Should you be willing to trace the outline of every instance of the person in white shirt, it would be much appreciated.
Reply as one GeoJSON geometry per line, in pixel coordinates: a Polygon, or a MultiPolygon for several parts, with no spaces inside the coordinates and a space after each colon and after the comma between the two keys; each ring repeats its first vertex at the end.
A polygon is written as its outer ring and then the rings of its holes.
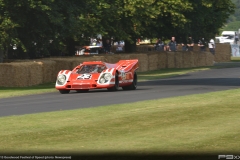
{"type": "Polygon", "coordinates": [[[96,46],[98,46],[102,47],[102,41],[99,39],[97,39],[96,46]]]}
{"type": "Polygon", "coordinates": [[[214,39],[211,39],[209,43],[208,42],[209,50],[213,55],[215,55],[215,44],[214,39]]]}

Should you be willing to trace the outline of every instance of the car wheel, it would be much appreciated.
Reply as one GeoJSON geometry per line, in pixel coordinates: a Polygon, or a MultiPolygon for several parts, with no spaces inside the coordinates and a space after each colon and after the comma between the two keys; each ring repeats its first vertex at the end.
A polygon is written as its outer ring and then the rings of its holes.
{"type": "Polygon", "coordinates": [[[137,76],[136,71],[134,74],[134,78],[132,84],[131,85],[122,87],[123,90],[135,90],[137,87],[137,76]]]}
{"type": "Polygon", "coordinates": [[[119,84],[118,73],[116,73],[115,78],[115,85],[113,87],[109,88],[106,88],[110,91],[117,91],[119,87],[119,84]]]}
{"type": "Polygon", "coordinates": [[[89,89],[79,89],[81,90],[76,90],[78,94],[79,93],[85,93],[89,91],[89,89]]]}
{"type": "Polygon", "coordinates": [[[69,90],[60,90],[58,91],[62,94],[67,94],[71,91],[69,90]]]}

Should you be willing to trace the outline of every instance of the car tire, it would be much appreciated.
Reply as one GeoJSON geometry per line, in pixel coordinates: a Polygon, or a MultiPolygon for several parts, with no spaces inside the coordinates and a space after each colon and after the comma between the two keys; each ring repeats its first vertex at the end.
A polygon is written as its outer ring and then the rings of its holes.
{"type": "Polygon", "coordinates": [[[67,94],[71,91],[69,90],[60,90],[58,91],[62,94],[67,94]]]}
{"type": "Polygon", "coordinates": [[[113,87],[109,88],[107,88],[109,92],[110,91],[117,91],[119,87],[119,84],[118,73],[116,73],[115,78],[115,83],[113,87]]]}
{"type": "Polygon", "coordinates": [[[85,93],[89,91],[89,89],[79,89],[81,90],[76,90],[77,93],[85,93]]]}
{"type": "Polygon", "coordinates": [[[123,90],[135,90],[137,87],[137,75],[135,71],[133,81],[131,85],[122,87],[123,90]]]}

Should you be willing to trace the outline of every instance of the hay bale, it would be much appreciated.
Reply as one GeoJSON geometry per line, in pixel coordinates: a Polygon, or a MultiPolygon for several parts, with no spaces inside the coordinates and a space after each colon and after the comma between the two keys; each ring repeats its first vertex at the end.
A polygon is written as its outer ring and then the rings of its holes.
{"type": "Polygon", "coordinates": [[[55,75],[57,75],[59,71],[64,70],[70,70],[74,69],[72,67],[72,60],[68,58],[52,58],[54,59],[50,59],[56,62],[55,67],[55,69],[52,74],[55,75]]]}
{"type": "MultiPolygon", "coordinates": [[[[150,50],[148,48],[150,47],[147,45],[137,45],[136,47],[136,51],[139,52],[148,52],[150,50]]],[[[151,46],[150,48],[152,48],[151,46]]]]}
{"type": "Polygon", "coordinates": [[[214,62],[214,57],[212,53],[208,52],[205,52],[206,56],[206,66],[213,66],[214,65],[213,60],[214,62]]]}
{"type": "Polygon", "coordinates": [[[175,52],[175,67],[178,68],[183,68],[183,52],[175,52]]]}
{"type": "Polygon", "coordinates": [[[149,53],[148,56],[148,69],[149,71],[156,70],[158,69],[159,65],[159,57],[158,59],[159,54],[157,53],[149,53]]]}
{"type": "Polygon", "coordinates": [[[198,45],[199,44],[194,44],[193,49],[194,52],[196,52],[200,51],[200,49],[198,45]]]}
{"type": "Polygon", "coordinates": [[[1,76],[1,79],[0,86],[9,87],[24,87],[36,85],[43,83],[42,72],[42,66],[35,62],[14,62],[16,63],[1,64],[1,69],[5,69],[0,71],[2,75],[4,72],[4,76],[1,76]]]}
{"type": "Polygon", "coordinates": [[[216,45],[215,52],[218,53],[229,55],[231,55],[231,45],[228,43],[216,43],[216,45]]]}
{"type": "Polygon", "coordinates": [[[14,75],[15,71],[14,73],[14,67],[12,63],[1,63],[0,66],[0,86],[5,87],[11,87],[13,83],[14,77],[15,79],[14,75]]]}
{"type": "Polygon", "coordinates": [[[194,67],[196,67],[200,66],[200,62],[198,61],[200,61],[200,57],[198,53],[196,52],[190,52],[193,54],[194,60],[194,67]]]}
{"type": "Polygon", "coordinates": [[[176,67],[175,64],[175,52],[167,52],[167,68],[175,68],[176,67]]]}
{"type": "Polygon", "coordinates": [[[198,67],[206,66],[206,52],[195,52],[197,53],[199,58],[198,67]]]}
{"type": "Polygon", "coordinates": [[[194,66],[194,58],[192,53],[190,52],[183,52],[183,63],[182,67],[185,68],[190,68],[194,66]]]}
{"type": "Polygon", "coordinates": [[[54,82],[56,79],[57,74],[52,74],[55,72],[56,62],[52,60],[42,60],[38,62],[37,63],[42,67],[42,71],[43,75],[42,73],[43,83],[45,83],[54,82]]]}
{"type": "Polygon", "coordinates": [[[162,52],[158,54],[158,62],[159,66],[158,64],[158,69],[163,69],[167,68],[168,65],[166,64],[168,63],[167,60],[167,52],[162,52]]]}
{"type": "Polygon", "coordinates": [[[140,53],[138,54],[132,53],[134,54],[129,54],[129,58],[132,59],[138,59],[139,63],[139,69],[136,71],[141,72],[148,71],[148,67],[149,63],[148,59],[148,55],[144,53],[140,53]]]}
{"type": "Polygon", "coordinates": [[[26,64],[27,63],[25,63],[29,69],[28,72],[29,72],[28,75],[29,77],[28,78],[29,82],[28,80],[28,85],[25,85],[25,84],[22,86],[32,86],[36,85],[41,84],[43,83],[43,79],[44,75],[43,74],[43,70],[42,65],[37,62],[34,63],[30,62],[26,64]]]}
{"type": "Polygon", "coordinates": [[[231,58],[227,55],[219,54],[221,55],[215,56],[215,61],[218,62],[227,62],[231,61],[231,58]]]}
{"type": "Polygon", "coordinates": [[[109,54],[104,56],[104,61],[108,63],[117,63],[120,59],[124,59],[125,58],[129,59],[129,57],[125,54],[109,54]]]}
{"type": "Polygon", "coordinates": [[[229,44],[224,44],[216,43],[215,54],[214,58],[216,62],[227,62],[231,61],[231,45],[229,44]]]}

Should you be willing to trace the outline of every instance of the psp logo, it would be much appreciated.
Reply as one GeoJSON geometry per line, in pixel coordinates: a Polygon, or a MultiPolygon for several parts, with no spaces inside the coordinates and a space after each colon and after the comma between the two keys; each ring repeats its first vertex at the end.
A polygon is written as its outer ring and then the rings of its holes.
{"type": "Polygon", "coordinates": [[[218,159],[240,159],[240,156],[238,155],[218,155],[218,159]]]}

